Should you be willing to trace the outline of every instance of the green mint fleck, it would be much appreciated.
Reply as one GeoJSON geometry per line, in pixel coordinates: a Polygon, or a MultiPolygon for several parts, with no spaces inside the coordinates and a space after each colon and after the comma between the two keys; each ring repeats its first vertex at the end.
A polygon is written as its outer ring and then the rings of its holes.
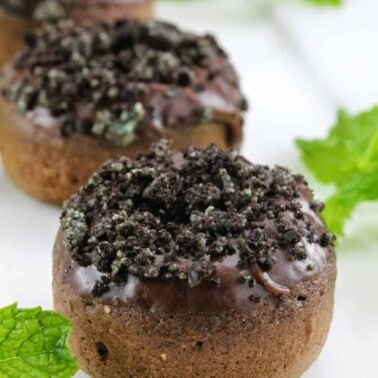
{"type": "Polygon", "coordinates": [[[127,145],[133,141],[134,137],[134,132],[139,122],[143,118],[145,114],[145,110],[142,104],[138,102],[133,106],[131,110],[127,111],[123,111],[117,121],[112,123],[109,128],[108,133],[115,143],[116,142],[122,145],[127,145]]]}
{"type": "Polygon", "coordinates": [[[92,133],[99,135],[103,135],[110,141],[117,145],[125,147],[131,143],[135,137],[135,130],[138,124],[145,116],[145,108],[141,103],[137,102],[130,110],[122,112],[119,117],[115,117],[111,112],[107,110],[99,112],[95,123],[92,128],[92,133]]]}
{"type": "Polygon", "coordinates": [[[33,13],[33,18],[38,21],[41,21],[56,20],[65,16],[65,12],[64,9],[61,4],[55,0],[46,0],[38,4],[33,13]]]}
{"type": "Polygon", "coordinates": [[[330,229],[338,235],[343,235],[344,225],[347,219],[349,219],[357,205],[362,202],[378,200],[378,106],[356,116],[350,116],[344,111],[340,111],[337,123],[330,131],[328,136],[322,140],[297,140],[296,143],[301,151],[303,160],[318,180],[326,184],[334,184],[336,188],[335,194],[328,199],[324,215],[330,229]]]}
{"type": "Polygon", "coordinates": [[[53,311],[42,311],[41,308],[25,309],[19,309],[15,303],[13,305],[0,309],[0,377],[12,378],[27,377],[50,378],[58,377],[60,378],[73,377],[78,370],[78,368],[69,348],[67,342],[68,338],[72,331],[70,321],[63,316],[53,311]]]}

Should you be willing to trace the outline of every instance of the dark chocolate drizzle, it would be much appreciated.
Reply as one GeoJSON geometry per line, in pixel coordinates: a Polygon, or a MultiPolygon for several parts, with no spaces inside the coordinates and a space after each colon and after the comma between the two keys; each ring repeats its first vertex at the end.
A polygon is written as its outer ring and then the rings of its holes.
{"type": "Polygon", "coordinates": [[[171,152],[164,140],[151,153],[132,160],[124,157],[107,163],[90,179],[89,184],[70,200],[62,215],[63,243],[74,262],[74,266],[90,270],[91,291],[93,296],[104,296],[116,286],[125,285],[131,280],[174,282],[192,289],[208,285],[216,287],[234,279],[248,291],[255,283],[273,296],[289,295],[291,286],[301,280],[319,273],[325,268],[334,238],[327,231],[319,215],[309,207],[313,197],[302,176],[292,174],[286,169],[279,167],[271,168],[252,164],[234,152],[223,152],[212,146],[204,150],[190,148],[182,153],[171,152]]]}
{"type": "Polygon", "coordinates": [[[201,123],[219,123],[229,127],[230,145],[238,145],[241,139],[242,114],[245,109],[245,101],[240,91],[238,78],[224,51],[210,35],[199,36],[181,31],[171,24],[156,22],[122,21],[112,26],[101,24],[74,25],[71,21],[61,21],[56,26],[48,25],[36,32],[25,36],[26,47],[19,55],[5,81],[3,95],[18,106],[19,110],[29,116],[36,114],[43,108],[58,122],[62,135],[68,136],[74,133],[82,133],[105,138],[116,144],[124,146],[147,135],[157,138],[164,137],[166,129],[191,126],[201,123]]]}

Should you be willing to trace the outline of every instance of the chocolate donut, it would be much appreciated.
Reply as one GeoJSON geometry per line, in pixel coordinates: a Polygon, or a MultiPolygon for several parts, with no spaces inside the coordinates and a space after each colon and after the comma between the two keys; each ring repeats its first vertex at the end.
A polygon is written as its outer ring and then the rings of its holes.
{"type": "Polygon", "coordinates": [[[172,152],[166,142],[160,142],[149,154],[141,155],[134,160],[124,157],[107,162],[65,206],[54,250],[53,285],[55,308],[72,319],[74,330],[71,345],[81,367],[93,377],[224,377],[291,378],[299,377],[317,357],[326,339],[332,315],[336,268],[336,260],[333,246],[334,236],[329,233],[320,215],[324,205],[315,200],[303,177],[281,167],[270,168],[250,163],[234,151],[224,153],[213,145],[203,150],[191,147],[183,152],[172,152]]]}
{"type": "Polygon", "coordinates": [[[122,21],[112,25],[93,23],[82,26],[74,25],[72,21],[62,21],[55,26],[49,25],[25,37],[25,47],[13,62],[7,66],[0,101],[0,145],[6,170],[11,178],[25,191],[36,198],[59,205],[84,184],[99,165],[111,157],[122,155],[133,157],[149,148],[152,142],[171,137],[177,149],[193,144],[202,148],[213,142],[223,149],[239,145],[242,138],[242,117],[246,103],[240,91],[238,78],[225,52],[210,35],[199,36],[181,31],[171,24],[156,22],[122,21]]]}
{"type": "Polygon", "coordinates": [[[70,18],[75,20],[75,22],[89,21],[112,22],[122,19],[136,19],[147,20],[153,18],[153,0],[0,0],[0,67],[17,52],[22,45],[22,36],[38,25],[45,21],[55,21],[62,18],[70,18]]]}

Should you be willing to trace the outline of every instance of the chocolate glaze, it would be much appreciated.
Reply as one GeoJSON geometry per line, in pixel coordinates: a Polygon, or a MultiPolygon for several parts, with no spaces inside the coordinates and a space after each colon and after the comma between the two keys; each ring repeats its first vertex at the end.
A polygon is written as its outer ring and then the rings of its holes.
{"type": "MultiPolygon", "coordinates": [[[[269,300],[274,296],[289,295],[291,289],[301,282],[312,279],[323,272],[333,255],[333,251],[314,244],[306,244],[308,257],[301,261],[289,261],[282,250],[276,256],[278,261],[274,268],[268,273],[256,272],[254,266],[250,269],[257,282],[252,288],[246,283],[240,282],[239,275],[241,270],[235,266],[238,256],[228,257],[216,262],[217,269],[214,278],[220,278],[218,286],[208,279],[203,281],[200,285],[192,288],[180,282],[167,282],[160,280],[144,280],[129,274],[127,282],[116,284],[111,282],[109,290],[97,299],[105,304],[134,304],[154,313],[169,313],[182,310],[195,311],[218,311],[230,309],[252,310],[260,301],[269,300]]],[[[63,244],[62,237],[63,231],[59,230],[54,252],[60,258],[64,271],[62,284],[70,286],[77,295],[90,302],[96,301],[92,294],[93,287],[102,274],[93,266],[81,267],[70,257],[63,244]]]]}

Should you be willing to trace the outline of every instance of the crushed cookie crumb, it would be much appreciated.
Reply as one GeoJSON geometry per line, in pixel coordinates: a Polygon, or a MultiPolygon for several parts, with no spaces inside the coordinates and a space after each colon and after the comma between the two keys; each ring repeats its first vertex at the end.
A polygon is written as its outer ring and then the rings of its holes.
{"type": "Polygon", "coordinates": [[[262,301],[262,297],[259,295],[253,294],[249,296],[249,300],[255,303],[261,303],[262,301]]]}

